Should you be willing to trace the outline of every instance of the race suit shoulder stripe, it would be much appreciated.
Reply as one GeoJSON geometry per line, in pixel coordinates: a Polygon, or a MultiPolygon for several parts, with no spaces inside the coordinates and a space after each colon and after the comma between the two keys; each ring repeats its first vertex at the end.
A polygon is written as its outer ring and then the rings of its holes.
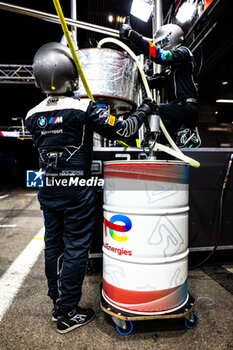
{"type": "Polygon", "coordinates": [[[133,135],[138,129],[142,124],[146,117],[144,112],[138,111],[131,115],[125,120],[120,120],[115,118],[113,123],[112,121],[112,116],[108,112],[108,111],[98,107],[95,103],[91,101],[88,108],[87,113],[87,123],[93,131],[95,131],[106,138],[115,139],[121,139],[129,137],[133,135]]]}
{"type": "Polygon", "coordinates": [[[156,57],[156,53],[155,46],[152,42],[149,42],[149,55],[155,58],[156,57]]]}
{"type": "Polygon", "coordinates": [[[90,99],[82,99],[78,100],[74,98],[63,96],[55,97],[51,97],[51,96],[45,99],[35,107],[28,112],[26,118],[26,119],[30,117],[32,115],[36,113],[44,112],[48,112],[58,110],[74,109],[86,112],[87,109],[90,102],[90,99]]]}
{"type": "Polygon", "coordinates": [[[158,47],[152,42],[148,42],[149,56],[150,56],[154,58],[158,58],[156,59],[168,62],[172,60],[172,52],[168,50],[163,50],[158,47]]]}

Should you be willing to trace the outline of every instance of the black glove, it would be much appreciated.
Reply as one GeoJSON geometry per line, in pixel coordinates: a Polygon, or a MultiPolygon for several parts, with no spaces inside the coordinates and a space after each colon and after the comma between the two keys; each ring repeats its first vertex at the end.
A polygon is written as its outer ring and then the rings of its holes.
{"type": "Polygon", "coordinates": [[[120,38],[124,38],[128,39],[132,30],[131,26],[128,24],[121,24],[120,27],[119,32],[120,38]]]}
{"type": "Polygon", "coordinates": [[[155,114],[158,112],[158,108],[157,103],[153,100],[147,97],[147,98],[144,99],[142,104],[138,107],[137,111],[141,111],[145,113],[146,115],[147,116],[155,114]]]}

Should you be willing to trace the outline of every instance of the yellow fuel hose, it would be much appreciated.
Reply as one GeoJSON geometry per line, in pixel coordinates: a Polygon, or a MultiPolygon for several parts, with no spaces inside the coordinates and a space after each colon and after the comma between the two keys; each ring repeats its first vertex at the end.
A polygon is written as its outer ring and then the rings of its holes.
{"type": "MultiPolygon", "coordinates": [[[[170,148],[158,143],[156,143],[153,149],[155,151],[159,149],[171,155],[187,162],[192,166],[195,167],[199,167],[200,163],[197,161],[189,157],[184,155],[176,145],[166,129],[160,117],[160,127],[171,146],[172,146],[173,150],[170,148]]],[[[106,43],[113,43],[119,46],[125,50],[135,61],[136,63],[142,78],[143,83],[148,97],[152,99],[152,95],[144,72],[141,64],[132,50],[126,45],[122,42],[116,39],[112,38],[103,38],[98,44],[98,48],[101,48],[102,45],[106,43]]]]}
{"type": "Polygon", "coordinates": [[[88,98],[94,101],[94,99],[87,82],[85,77],[80,63],[78,57],[73,43],[64,17],[62,9],[60,5],[59,0],[53,0],[54,5],[61,24],[63,31],[65,36],[72,55],[74,61],[78,72],[82,81],[84,87],[86,91],[88,98]]]}

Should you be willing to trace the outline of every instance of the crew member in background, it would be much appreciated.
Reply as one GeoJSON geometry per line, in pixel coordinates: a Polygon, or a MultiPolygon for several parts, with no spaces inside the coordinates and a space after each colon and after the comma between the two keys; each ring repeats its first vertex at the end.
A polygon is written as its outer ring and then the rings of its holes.
{"type": "Polygon", "coordinates": [[[149,42],[143,38],[140,34],[133,30],[129,24],[121,24],[119,33],[121,38],[129,39],[144,55],[148,56],[156,63],[164,66],[164,70],[160,73],[147,78],[150,88],[154,88],[158,89],[165,88],[165,95],[168,102],[167,104],[162,103],[158,105],[159,114],[165,126],[168,130],[174,140],[179,147],[199,147],[201,143],[200,137],[196,125],[198,118],[197,97],[198,93],[197,74],[196,63],[193,55],[188,48],[181,46],[184,36],[183,30],[178,26],[174,24],[167,24],[162,26],[156,33],[154,41],[149,42]]]}
{"type": "MultiPolygon", "coordinates": [[[[77,89],[78,83],[78,74],[69,49],[60,43],[48,43],[41,47],[34,56],[33,70],[37,87],[44,93],[48,95],[43,101],[28,112],[26,118],[26,126],[32,135],[35,146],[38,147],[40,167],[45,171],[48,181],[56,174],[61,178],[66,176],[70,173],[84,179],[88,179],[91,174],[91,168],[93,143],[93,130],[106,138],[124,140],[135,133],[150,114],[155,114],[158,105],[153,101],[147,98],[127,120],[120,121],[89,99],[80,99],[74,96],[73,91],[77,89]]],[[[95,189],[90,186],[79,186],[65,187],[61,186],[44,186],[39,189],[38,197],[44,218],[45,230],[45,271],[48,283],[48,294],[53,301],[52,320],[57,322],[57,332],[66,333],[91,321],[94,316],[94,311],[90,308],[83,309],[78,305],[81,297],[81,290],[94,228],[95,216],[95,189]]]]}

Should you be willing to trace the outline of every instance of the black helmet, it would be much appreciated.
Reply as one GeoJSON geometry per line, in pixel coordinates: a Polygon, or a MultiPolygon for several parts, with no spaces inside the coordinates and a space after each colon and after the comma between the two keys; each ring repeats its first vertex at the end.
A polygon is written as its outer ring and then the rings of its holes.
{"type": "Polygon", "coordinates": [[[167,50],[176,48],[179,44],[181,44],[184,39],[184,33],[183,31],[178,25],[174,24],[167,24],[160,27],[160,28],[155,35],[154,42],[154,44],[158,46],[163,49],[167,50]]]}
{"type": "Polygon", "coordinates": [[[33,71],[35,79],[36,85],[39,88],[46,94],[65,94],[77,89],[78,85],[78,73],[70,51],[68,47],[59,43],[55,42],[51,42],[44,45],[37,51],[34,57],[33,62],[33,71]]]}

